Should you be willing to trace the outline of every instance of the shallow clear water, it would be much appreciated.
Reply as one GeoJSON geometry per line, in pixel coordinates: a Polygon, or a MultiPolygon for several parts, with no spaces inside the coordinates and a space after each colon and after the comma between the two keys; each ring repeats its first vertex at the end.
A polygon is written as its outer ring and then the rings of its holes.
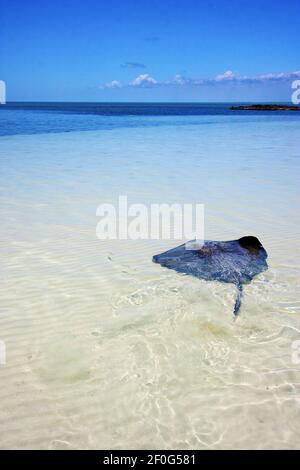
{"type": "Polygon", "coordinates": [[[1,110],[2,135],[0,139],[1,173],[1,287],[0,340],[6,344],[6,365],[0,366],[0,448],[169,448],[298,448],[300,439],[300,367],[293,346],[300,340],[299,255],[299,171],[300,117],[288,114],[248,115],[146,116],[97,116],[49,112],[36,114],[33,110],[1,110]],[[196,202],[205,204],[205,238],[216,240],[235,239],[248,234],[257,236],[268,251],[269,268],[246,287],[240,317],[233,322],[232,310],[235,296],[234,286],[181,276],[152,263],[152,255],[175,245],[173,241],[101,241],[96,238],[96,208],[102,202],[116,202],[119,194],[127,194],[130,202],[151,203],[196,202]],[[61,121],[66,123],[68,132],[58,132],[61,121]],[[13,123],[7,124],[14,112],[13,123]]]}

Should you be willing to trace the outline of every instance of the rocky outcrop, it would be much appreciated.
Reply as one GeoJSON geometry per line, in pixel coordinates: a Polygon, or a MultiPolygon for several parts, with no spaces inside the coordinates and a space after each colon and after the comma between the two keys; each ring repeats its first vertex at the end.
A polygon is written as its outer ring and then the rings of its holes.
{"type": "Polygon", "coordinates": [[[233,110],[245,110],[264,111],[300,111],[300,107],[298,106],[292,105],[272,104],[256,104],[252,105],[247,105],[231,106],[230,109],[233,110]]]}

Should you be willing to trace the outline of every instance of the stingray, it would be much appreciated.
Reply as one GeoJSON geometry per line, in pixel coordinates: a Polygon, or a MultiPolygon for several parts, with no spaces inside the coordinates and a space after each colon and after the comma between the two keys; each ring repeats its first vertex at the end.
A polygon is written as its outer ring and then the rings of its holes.
{"type": "Polygon", "coordinates": [[[266,261],[268,254],[258,239],[253,236],[246,236],[237,240],[227,241],[207,241],[200,247],[192,241],[179,246],[157,255],[153,256],[153,262],[157,263],[164,267],[174,270],[179,273],[192,276],[209,281],[217,281],[234,284],[237,288],[237,296],[234,308],[234,314],[237,315],[240,309],[243,290],[243,285],[250,283],[255,276],[269,268],[266,261]]]}

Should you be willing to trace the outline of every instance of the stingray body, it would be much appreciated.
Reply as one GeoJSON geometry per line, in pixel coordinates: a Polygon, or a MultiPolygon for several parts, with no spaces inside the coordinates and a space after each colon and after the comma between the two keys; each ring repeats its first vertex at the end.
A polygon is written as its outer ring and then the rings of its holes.
{"type": "Polygon", "coordinates": [[[211,281],[217,281],[235,284],[238,290],[238,293],[234,308],[234,314],[237,314],[240,309],[243,285],[249,283],[258,274],[267,269],[267,253],[258,239],[252,236],[246,236],[237,240],[227,241],[205,241],[203,245],[199,248],[193,246],[191,241],[153,257],[153,261],[164,267],[171,269],[183,274],[191,275],[200,279],[211,281]]]}

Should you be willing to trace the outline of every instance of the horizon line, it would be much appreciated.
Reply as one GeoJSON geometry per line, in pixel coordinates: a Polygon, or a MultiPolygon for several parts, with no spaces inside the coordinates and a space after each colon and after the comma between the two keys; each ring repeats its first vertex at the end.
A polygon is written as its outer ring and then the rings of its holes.
{"type": "Polygon", "coordinates": [[[290,103],[290,101],[274,101],[276,100],[266,101],[245,100],[243,101],[239,100],[229,101],[89,101],[91,100],[85,101],[59,100],[50,100],[52,101],[44,100],[36,100],[32,101],[22,100],[16,100],[12,101],[8,101],[0,106],[5,106],[9,104],[27,104],[52,103],[59,103],[82,104],[86,103],[95,104],[221,104],[242,103],[249,104],[247,103],[260,104],[270,104],[268,103],[277,104],[290,103]]]}

